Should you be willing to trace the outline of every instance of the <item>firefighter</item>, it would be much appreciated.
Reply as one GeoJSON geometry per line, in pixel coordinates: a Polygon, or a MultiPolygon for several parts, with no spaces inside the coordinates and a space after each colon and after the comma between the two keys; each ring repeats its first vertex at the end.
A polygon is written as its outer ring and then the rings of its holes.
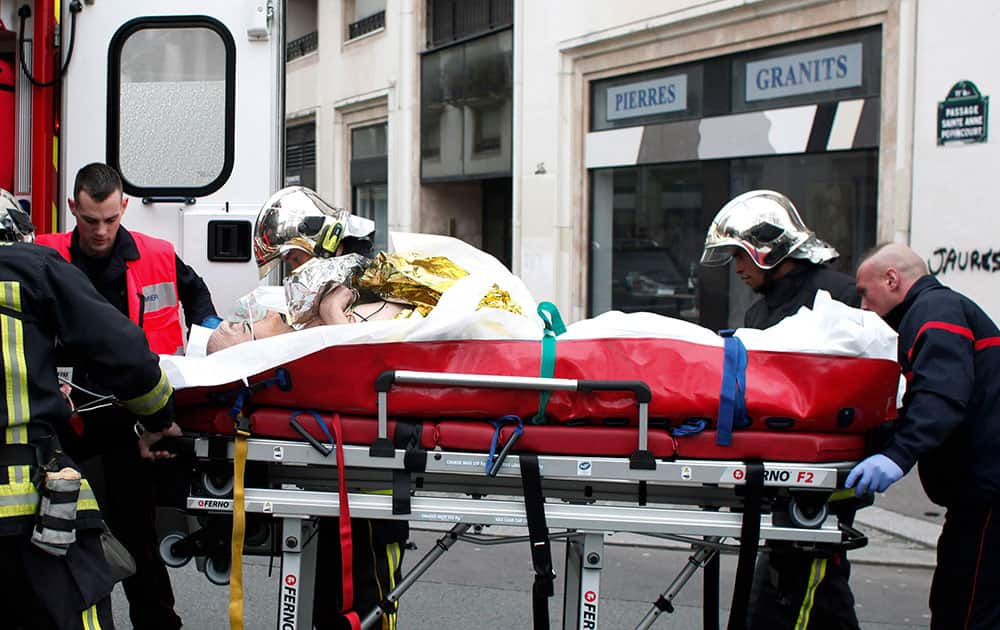
{"type": "MultiPolygon", "coordinates": [[[[812,308],[817,290],[827,290],[835,299],[855,307],[860,305],[854,281],[850,276],[828,268],[825,264],[839,257],[838,252],[807,228],[791,201],[782,194],[767,190],[756,190],[735,197],[718,212],[709,228],[701,261],[705,265],[723,265],[732,260],[735,271],[746,284],[762,296],[745,312],[744,327],[765,329],[796,313],[803,306],[812,308]]],[[[750,601],[749,626],[752,630],[813,629],[855,629],[859,627],[854,608],[854,597],[849,584],[850,566],[845,554],[838,553],[829,558],[820,558],[792,546],[770,541],[771,551],[759,554],[750,601]]],[[[838,517],[849,525],[853,521],[854,510],[839,510],[838,517]]]]}
{"type": "MultiPolygon", "coordinates": [[[[302,187],[289,187],[274,194],[262,207],[255,225],[255,255],[263,276],[275,265],[283,260],[291,271],[315,256],[325,257],[353,253],[370,255],[375,226],[373,222],[329,205],[310,189],[302,187]]],[[[409,530],[407,521],[351,519],[353,561],[354,610],[362,617],[375,608],[401,579],[401,563],[409,530]]],[[[314,598],[313,621],[318,630],[348,630],[352,627],[341,611],[342,585],[338,519],[320,518],[315,592],[329,595],[314,598]]],[[[382,616],[382,629],[395,629],[397,613],[382,616]]]]}
{"type": "MultiPolygon", "coordinates": [[[[125,229],[120,223],[128,205],[118,173],[106,164],[95,163],[82,167],[76,175],[72,199],[67,200],[78,225],[70,232],[38,236],[37,243],[52,247],[84,273],[100,294],[145,331],[150,348],[158,354],[173,354],[183,349],[184,339],[180,310],[183,305],[185,322],[215,325],[219,321],[209,292],[203,280],[177,256],[170,242],[125,229]]],[[[65,446],[80,460],[100,454],[107,491],[102,503],[109,527],[136,559],[136,573],[123,582],[133,625],[144,630],[176,630],[182,624],[174,609],[174,600],[168,573],[159,554],[155,522],[156,505],[152,464],[141,459],[133,444],[127,444],[120,428],[135,422],[127,410],[113,409],[85,413],[82,439],[64,435],[65,446]]],[[[82,358],[66,354],[63,365],[74,366],[74,383],[92,391],[99,376],[78,367],[82,358]]],[[[84,396],[81,389],[75,395],[84,396]]]]}
{"type": "Polygon", "coordinates": [[[927,497],[947,510],[938,546],[937,561],[930,592],[931,629],[960,628],[979,630],[1000,628],[1000,424],[1000,330],[985,312],[967,297],[948,288],[929,275],[924,259],[903,244],[884,244],[865,257],[857,271],[857,284],[863,307],[878,314],[899,333],[897,358],[908,384],[894,432],[883,451],[862,461],[850,473],[845,484],[860,493],[883,492],[916,464],[927,497]]]}
{"type": "MultiPolygon", "coordinates": [[[[56,429],[68,422],[70,410],[58,386],[55,352],[56,343],[87,357],[86,366],[100,376],[100,384],[123,402],[126,409],[140,417],[138,447],[145,457],[153,457],[148,448],[164,434],[180,435],[173,421],[172,389],[140,330],[105,301],[80,272],[52,250],[29,243],[32,230],[30,218],[6,191],[0,191],[0,336],[4,402],[0,416],[3,431],[0,443],[0,556],[5,564],[0,576],[0,607],[4,627],[17,630],[114,628],[110,604],[111,574],[100,543],[102,521],[92,490],[71,459],[60,448],[56,429]]],[[[130,426],[121,428],[136,446],[136,435],[130,426]]]]}

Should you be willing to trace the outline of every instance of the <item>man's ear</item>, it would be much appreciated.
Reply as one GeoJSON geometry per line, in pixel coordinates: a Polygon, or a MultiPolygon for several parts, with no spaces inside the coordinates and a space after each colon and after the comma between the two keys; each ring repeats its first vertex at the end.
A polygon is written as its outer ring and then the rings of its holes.
{"type": "Polygon", "coordinates": [[[76,205],[74,200],[71,196],[67,198],[68,206],[69,208],[71,213],[74,217],[78,215],[77,214],[76,205]]]}
{"type": "Polygon", "coordinates": [[[891,291],[895,291],[901,286],[900,279],[900,275],[898,271],[894,268],[889,268],[886,272],[887,283],[888,287],[891,291]]]}
{"type": "Polygon", "coordinates": [[[124,213],[127,208],[129,200],[129,198],[125,196],[123,192],[121,193],[122,197],[122,202],[121,206],[122,214],[124,214],[124,213]]]}

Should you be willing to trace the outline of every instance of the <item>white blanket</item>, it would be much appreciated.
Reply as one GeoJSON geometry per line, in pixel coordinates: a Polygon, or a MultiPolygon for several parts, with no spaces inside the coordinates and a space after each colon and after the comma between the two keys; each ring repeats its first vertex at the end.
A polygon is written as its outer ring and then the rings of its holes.
{"type": "MultiPolygon", "coordinates": [[[[405,319],[313,328],[241,344],[207,356],[198,356],[197,344],[191,341],[188,356],[161,356],[161,363],[175,388],[222,385],[269,370],[332,345],[369,344],[404,341],[500,339],[540,340],[544,325],[535,313],[536,305],[524,283],[491,256],[459,240],[445,236],[392,233],[394,251],[418,251],[425,254],[447,256],[471,273],[444,292],[436,308],[426,317],[415,316],[405,319]],[[524,311],[524,316],[493,309],[476,309],[481,298],[493,284],[507,290],[524,311]]],[[[828,293],[820,291],[812,309],[805,308],[767,330],[739,329],[736,334],[748,349],[826,354],[896,360],[896,333],[873,313],[854,309],[832,299],[828,293]]],[[[709,329],[685,321],[648,313],[625,313],[614,311],[568,325],[560,340],[632,337],[674,339],[721,347],[723,339],[709,329]]]]}

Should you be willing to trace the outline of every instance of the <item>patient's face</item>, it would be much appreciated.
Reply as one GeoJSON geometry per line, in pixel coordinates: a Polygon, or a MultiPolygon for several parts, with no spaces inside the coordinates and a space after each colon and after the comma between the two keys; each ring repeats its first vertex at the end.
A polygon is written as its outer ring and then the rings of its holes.
{"type": "Polygon", "coordinates": [[[304,251],[299,249],[293,249],[284,254],[284,260],[290,271],[294,271],[306,262],[311,259],[310,255],[304,251]]]}
{"type": "Polygon", "coordinates": [[[268,311],[264,318],[253,323],[252,328],[244,322],[235,322],[225,321],[214,330],[208,341],[206,350],[209,354],[238,344],[256,339],[261,339],[292,331],[291,327],[287,325],[278,313],[273,311],[268,311]]]}

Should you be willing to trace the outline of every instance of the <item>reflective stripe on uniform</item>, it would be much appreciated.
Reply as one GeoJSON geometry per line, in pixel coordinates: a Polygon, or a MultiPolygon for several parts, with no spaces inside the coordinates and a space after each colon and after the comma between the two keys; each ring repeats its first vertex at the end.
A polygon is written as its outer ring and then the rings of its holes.
{"type": "Polygon", "coordinates": [[[97,607],[97,603],[86,609],[82,613],[82,624],[83,630],[103,630],[99,620],[99,616],[97,607]]]}
{"type": "MultiPolygon", "coordinates": [[[[386,546],[386,555],[388,561],[389,593],[396,588],[395,574],[400,564],[401,547],[399,543],[392,543],[386,546]]],[[[388,630],[396,630],[397,614],[395,611],[386,615],[388,630]]]]}
{"type": "Polygon", "coordinates": [[[29,480],[25,482],[0,484],[0,518],[34,515],[37,511],[39,500],[39,496],[35,487],[29,480]]]}
{"type": "Polygon", "coordinates": [[[808,626],[816,591],[825,576],[827,559],[814,559],[811,565],[809,579],[797,621],[794,630],[805,630],[808,626]]]}
{"type": "MultiPolygon", "coordinates": [[[[28,400],[27,367],[24,354],[23,325],[20,319],[9,315],[0,314],[0,340],[4,369],[4,382],[6,409],[7,409],[5,441],[11,444],[27,444],[27,424],[30,418],[30,409],[28,400]]],[[[19,282],[0,282],[0,305],[17,312],[21,312],[21,288],[19,282]]]]}
{"type": "Polygon", "coordinates": [[[78,511],[87,510],[98,510],[99,508],[95,495],[86,478],[81,480],[81,487],[78,498],[77,505],[78,511]]]}
{"type": "Polygon", "coordinates": [[[176,307],[178,303],[174,282],[162,282],[141,287],[145,301],[144,312],[148,314],[167,307],[176,307]]]}
{"type": "Polygon", "coordinates": [[[137,415],[144,416],[154,414],[166,405],[173,390],[161,366],[160,371],[161,375],[159,381],[155,387],[147,393],[124,402],[125,407],[131,412],[137,415]]]}

